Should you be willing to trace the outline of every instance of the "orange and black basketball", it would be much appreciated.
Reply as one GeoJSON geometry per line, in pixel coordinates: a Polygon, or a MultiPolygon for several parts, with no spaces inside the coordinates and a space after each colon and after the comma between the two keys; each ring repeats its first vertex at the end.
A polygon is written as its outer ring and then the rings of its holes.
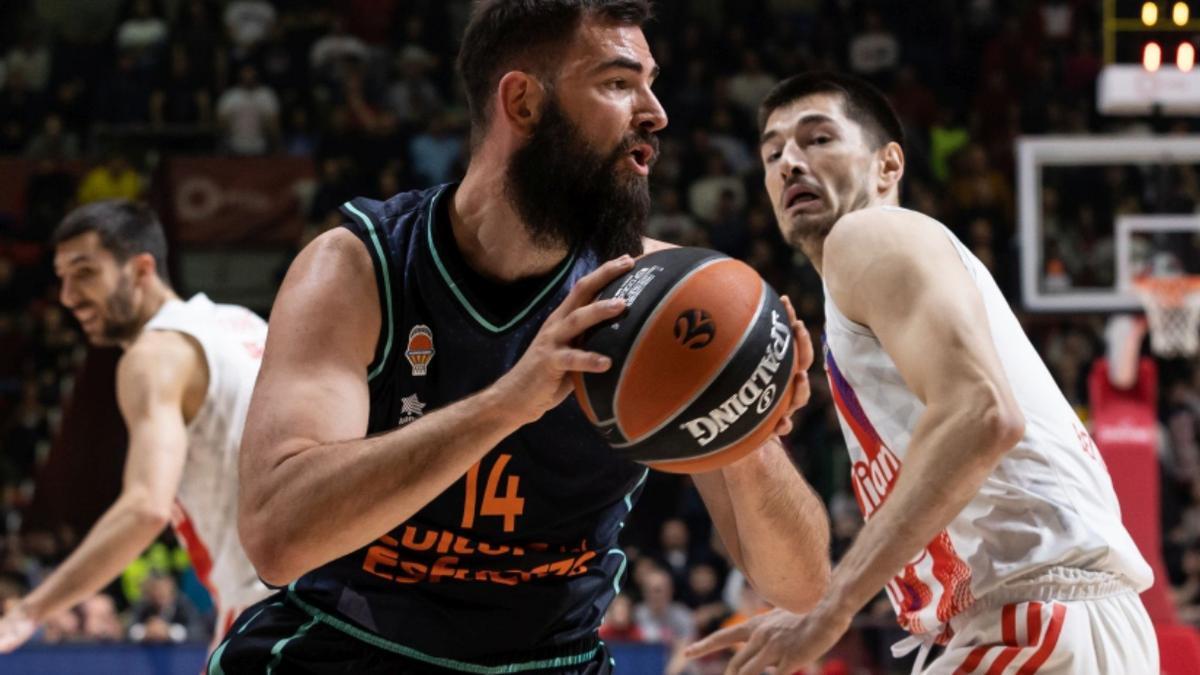
{"type": "Polygon", "coordinates": [[[598,326],[583,337],[582,348],[612,357],[613,365],[606,373],[575,374],[576,398],[587,416],[617,452],[664,472],[693,473],[712,470],[739,459],[766,441],[787,408],[795,361],[794,342],[786,311],[777,293],[748,265],[717,252],[698,248],[675,248],[643,256],[632,270],[607,286],[597,298],[623,297],[629,305],[625,313],[612,322],[598,326]]]}

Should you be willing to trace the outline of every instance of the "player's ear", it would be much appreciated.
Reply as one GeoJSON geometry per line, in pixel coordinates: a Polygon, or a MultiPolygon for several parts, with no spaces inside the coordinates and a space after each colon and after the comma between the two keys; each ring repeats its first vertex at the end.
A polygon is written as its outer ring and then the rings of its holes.
{"type": "Polygon", "coordinates": [[[156,263],[153,256],[149,253],[140,253],[131,257],[129,261],[136,281],[140,282],[157,276],[156,263]]]}
{"type": "Polygon", "coordinates": [[[546,89],[537,78],[526,72],[513,70],[505,74],[499,82],[497,99],[501,114],[512,128],[522,135],[530,135],[540,119],[543,103],[546,97],[546,89]]]}
{"type": "Polygon", "coordinates": [[[878,152],[877,159],[879,166],[879,174],[880,178],[878,188],[881,195],[897,187],[904,173],[905,160],[903,151],[900,145],[894,141],[888,143],[878,152]]]}

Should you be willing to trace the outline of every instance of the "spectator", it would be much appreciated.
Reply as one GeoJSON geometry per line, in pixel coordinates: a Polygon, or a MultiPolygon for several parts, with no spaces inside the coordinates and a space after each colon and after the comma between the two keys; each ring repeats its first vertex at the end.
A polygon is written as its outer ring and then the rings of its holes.
{"type": "Polygon", "coordinates": [[[851,70],[865,77],[878,80],[893,73],[899,65],[900,51],[900,44],[894,33],[887,29],[878,10],[868,9],[864,15],[864,28],[849,40],[849,63],[851,70]]]}
{"type": "Polygon", "coordinates": [[[368,61],[369,51],[367,46],[362,40],[346,32],[345,23],[339,18],[335,18],[332,23],[330,32],[315,42],[310,51],[310,65],[313,71],[326,78],[334,77],[342,65],[351,61],[362,63],[368,61]]]}
{"type": "Polygon", "coordinates": [[[968,130],[961,122],[952,106],[943,106],[940,110],[940,119],[930,130],[930,163],[933,176],[943,184],[951,178],[950,164],[950,158],[970,142],[970,136],[968,130]]]}
{"type": "Polygon", "coordinates": [[[132,623],[128,631],[131,639],[136,642],[166,642],[205,641],[207,637],[202,618],[186,598],[179,596],[177,584],[172,576],[153,572],[146,580],[143,599],[131,609],[132,623]]]}
{"type": "Polygon", "coordinates": [[[681,209],[679,191],[671,186],[658,194],[657,207],[647,223],[647,233],[651,237],[683,245],[702,246],[706,245],[706,238],[703,231],[692,216],[681,209]]]}
{"type": "MultiPolygon", "coordinates": [[[[49,48],[42,42],[34,31],[28,30],[22,34],[21,40],[4,56],[3,62],[5,77],[17,74],[31,91],[41,93],[46,90],[51,72],[52,62],[52,54],[49,48]]],[[[0,88],[5,83],[0,78],[0,88]]]]}
{"type": "Polygon", "coordinates": [[[166,42],[168,35],[168,26],[165,20],[156,14],[151,0],[134,0],[131,16],[120,24],[116,33],[116,45],[119,50],[142,53],[151,52],[162,46],[166,42]]]}
{"type": "Polygon", "coordinates": [[[426,130],[413,138],[409,149],[414,172],[421,177],[422,182],[436,184],[450,180],[462,158],[464,143],[460,135],[456,132],[449,114],[444,113],[433,118],[426,130]]]}
{"type": "Polygon", "coordinates": [[[721,201],[728,192],[729,207],[735,211],[739,210],[745,206],[746,200],[745,188],[741,180],[729,172],[725,159],[721,154],[714,152],[709,155],[706,162],[706,171],[703,177],[693,183],[689,191],[688,199],[690,211],[703,221],[712,224],[720,215],[721,201]]]}
{"type": "Polygon", "coordinates": [[[81,633],[85,640],[97,642],[116,642],[122,639],[124,631],[116,610],[115,602],[111,596],[103,593],[94,596],[80,604],[81,624],[81,633]]]}
{"type": "Polygon", "coordinates": [[[1012,222],[1013,195],[1007,179],[1002,173],[991,167],[986,150],[981,145],[973,144],[965,149],[956,165],[956,170],[950,179],[948,189],[953,207],[959,214],[982,215],[992,220],[1007,224],[1012,222]]]}
{"type": "Polygon", "coordinates": [[[277,19],[277,12],[272,3],[265,0],[234,0],[226,6],[223,18],[228,36],[238,56],[243,57],[252,52],[253,48],[268,36],[277,19]]]}
{"type": "Polygon", "coordinates": [[[618,594],[610,604],[599,630],[600,639],[610,643],[633,642],[644,642],[644,637],[640,629],[633,619],[633,602],[627,594],[618,594]]]}
{"type": "Polygon", "coordinates": [[[310,121],[309,111],[305,107],[298,106],[289,108],[287,120],[286,131],[284,135],[283,150],[286,154],[296,156],[310,156],[314,154],[317,148],[318,140],[310,121]]]}
{"type": "Polygon", "coordinates": [[[73,133],[64,129],[62,119],[59,115],[53,113],[46,116],[41,131],[31,139],[25,150],[25,157],[34,160],[70,160],[78,158],[80,151],[78,137],[73,133]]]}
{"type": "Polygon", "coordinates": [[[224,145],[230,152],[240,155],[261,155],[267,153],[279,136],[279,101],[271,88],[259,82],[256,67],[245,65],[240,68],[238,83],[222,94],[217,104],[217,114],[224,136],[224,145]]]}
{"type": "Polygon", "coordinates": [[[692,641],[696,635],[691,615],[686,606],[674,600],[674,587],[670,575],[664,571],[658,570],[647,575],[642,588],[643,601],[635,607],[635,621],[645,640],[675,646],[692,641]]]}
{"type": "Polygon", "coordinates": [[[1041,26],[1041,32],[1049,44],[1056,46],[1066,41],[1075,34],[1075,28],[1073,24],[1074,16],[1074,8],[1071,3],[1064,0],[1045,0],[1038,9],[1041,26]]]}
{"type": "Polygon", "coordinates": [[[693,611],[693,622],[699,635],[705,635],[715,630],[729,613],[730,609],[723,600],[717,571],[711,564],[705,563],[693,564],[688,573],[686,603],[693,611]]]}
{"type": "Polygon", "coordinates": [[[729,95],[731,100],[738,105],[749,116],[756,117],[759,105],[768,92],[775,86],[778,79],[763,70],[759,51],[748,49],[741,55],[741,69],[729,80],[729,95]]]}
{"type": "Polygon", "coordinates": [[[401,126],[409,127],[439,115],[445,106],[441,96],[429,77],[429,73],[434,64],[433,56],[417,45],[408,45],[401,52],[396,61],[397,78],[389,87],[387,93],[387,105],[401,126]]]}
{"type": "Polygon", "coordinates": [[[82,204],[109,199],[128,199],[135,200],[140,197],[143,189],[143,182],[141,177],[131,165],[124,153],[116,152],[106,162],[95,167],[85,174],[80,185],[77,201],[82,204]]]}
{"type": "Polygon", "coordinates": [[[737,129],[738,121],[734,118],[732,108],[719,108],[713,112],[706,143],[721,153],[732,173],[740,176],[759,171],[759,160],[756,152],[752,152],[745,140],[745,133],[737,129]]]}
{"type": "Polygon", "coordinates": [[[738,599],[734,610],[720,626],[724,628],[740,624],[760,614],[770,611],[771,605],[756,592],[745,577],[741,576],[741,584],[736,595],[738,599]]]}
{"type": "Polygon", "coordinates": [[[715,211],[712,215],[709,231],[709,239],[712,247],[732,257],[742,259],[747,257],[750,251],[751,241],[750,234],[743,219],[743,213],[737,205],[738,194],[732,189],[726,188],[721,190],[715,211]]]}
{"type": "Polygon", "coordinates": [[[41,642],[48,644],[60,644],[76,642],[80,641],[83,637],[81,620],[77,612],[73,609],[67,609],[47,618],[43,623],[41,635],[41,642]]]}
{"type": "Polygon", "coordinates": [[[685,587],[687,580],[690,560],[689,543],[690,535],[686,524],[681,518],[669,518],[661,525],[659,542],[661,554],[660,558],[663,565],[671,576],[674,587],[685,587]]]}

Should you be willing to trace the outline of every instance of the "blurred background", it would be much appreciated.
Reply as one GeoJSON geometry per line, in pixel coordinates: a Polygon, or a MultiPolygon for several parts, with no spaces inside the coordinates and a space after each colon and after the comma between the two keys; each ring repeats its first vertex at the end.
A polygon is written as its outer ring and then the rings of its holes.
{"type": "MultiPolygon", "coordinates": [[[[823,325],[821,284],[813,269],[780,240],[762,182],[756,143],[756,104],[779,78],[813,67],[849,70],[872,80],[890,96],[909,134],[903,203],[946,223],[992,271],[1062,389],[1096,436],[1119,484],[1130,527],[1159,572],[1159,583],[1147,599],[1159,627],[1200,625],[1200,370],[1195,355],[1151,356],[1131,281],[1163,256],[1174,256],[1173,274],[1200,274],[1200,156],[1195,55],[1198,3],[1073,0],[925,0],[900,3],[857,0],[663,0],[647,33],[662,72],[655,88],[671,119],[651,182],[655,205],[649,235],[682,244],[708,246],[748,261],[793,302],[815,336],[823,325]],[[1144,226],[1158,214],[1173,214],[1174,226],[1144,226]]],[[[336,206],[354,196],[381,197],[458,178],[466,161],[467,112],[452,66],[470,4],[465,0],[5,0],[0,12],[0,603],[19,597],[53,569],[118,492],[125,439],[113,392],[114,350],[88,349],[73,321],[57,304],[48,235],[63,215],[77,204],[115,197],[142,198],[157,208],[169,232],[176,290],[247,305],[265,317],[287,264],[304,243],[341,221],[336,206]]],[[[618,650],[618,672],[721,672],[721,658],[685,667],[672,657],[678,645],[767,609],[730,566],[689,478],[654,473],[623,534],[632,573],[601,632],[618,650]]],[[[55,618],[17,657],[52,668],[63,655],[131,672],[195,672],[209,638],[211,605],[182,550],[168,532],[102,594],[55,618]]],[[[861,526],[842,437],[825,380],[814,373],[812,403],[798,415],[789,451],[829,507],[835,561],[861,526]]],[[[817,673],[909,672],[887,649],[902,636],[882,594],[817,673]]]]}

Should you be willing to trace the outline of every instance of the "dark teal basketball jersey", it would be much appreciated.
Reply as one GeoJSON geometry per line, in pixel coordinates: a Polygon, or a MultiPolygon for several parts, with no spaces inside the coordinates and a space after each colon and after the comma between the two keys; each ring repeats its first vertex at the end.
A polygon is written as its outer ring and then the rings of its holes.
{"type": "MultiPolygon", "coordinates": [[[[465,475],[417,514],[368,546],[306,574],[292,586],[292,596],[350,634],[414,658],[494,665],[498,657],[551,653],[564,664],[584,656],[567,652],[591,640],[625,573],[626,559],[617,544],[619,532],[647,474],[643,466],[616,458],[571,397],[536,421],[506,438],[465,475]]],[[[375,358],[368,370],[370,397],[369,435],[393,430],[491,385],[518,361],[551,311],[560,304],[576,281],[598,266],[594,253],[578,250],[533,288],[521,288],[524,299],[498,314],[495,301],[485,305],[464,280],[466,271],[453,243],[446,203],[455,187],[441,186],[424,191],[403,193],[383,202],[357,198],[343,206],[347,227],[361,239],[373,258],[383,321],[375,358]]]]}

